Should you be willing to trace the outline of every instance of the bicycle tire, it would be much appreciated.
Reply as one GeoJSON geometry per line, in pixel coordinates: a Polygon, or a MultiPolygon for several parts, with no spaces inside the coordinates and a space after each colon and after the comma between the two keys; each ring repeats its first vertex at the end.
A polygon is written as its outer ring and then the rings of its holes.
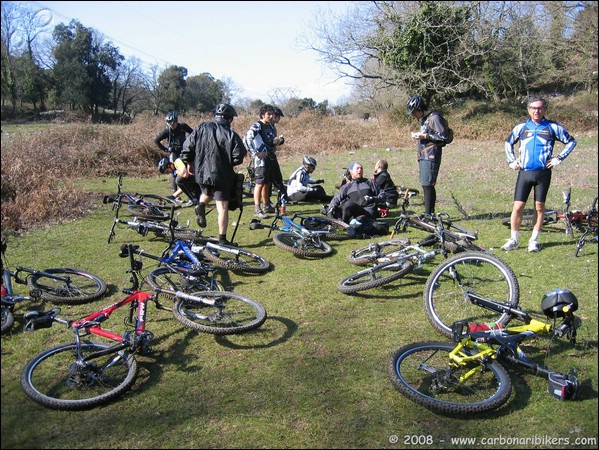
{"type": "Polygon", "coordinates": [[[466,289],[470,289],[478,295],[517,308],[519,303],[519,284],[513,271],[503,260],[492,254],[480,252],[464,252],[448,258],[435,268],[428,278],[424,290],[424,303],[426,315],[429,321],[442,335],[451,338],[451,328],[453,323],[460,320],[480,323],[493,322],[505,325],[511,320],[511,315],[494,312],[475,305],[466,299],[464,293],[466,289]]]}
{"type": "Polygon", "coordinates": [[[176,200],[163,196],[155,194],[137,194],[136,197],[142,202],[146,205],[162,209],[169,210],[173,207],[179,208],[179,205],[176,200]]]}
{"type": "Polygon", "coordinates": [[[275,245],[300,257],[323,257],[331,255],[333,251],[332,247],[326,242],[319,239],[306,241],[306,240],[292,233],[280,233],[273,236],[273,240],[275,245]]]}
{"type": "Polygon", "coordinates": [[[107,286],[103,280],[97,276],[79,269],[67,268],[50,268],[38,273],[30,274],[27,278],[27,285],[30,290],[36,290],[40,292],[41,299],[57,304],[68,304],[72,305],[86,303],[102,297],[107,290],[107,286]],[[57,275],[63,277],[69,277],[70,281],[69,283],[46,276],[44,272],[50,274],[57,275]]]}
{"type": "Polygon", "coordinates": [[[200,301],[180,298],[176,299],[173,310],[174,318],[186,327],[201,332],[219,335],[226,335],[242,333],[260,327],[265,321],[267,316],[266,309],[255,300],[227,291],[204,291],[189,294],[198,297],[203,297],[215,304],[211,305],[200,301]]]}
{"type": "Polygon", "coordinates": [[[151,206],[133,204],[135,205],[128,205],[127,208],[128,213],[135,217],[144,218],[144,219],[164,221],[169,219],[169,214],[159,208],[151,206]]]}
{"type": "Polygon", "coordinates": [[[215,266],[230,270],[251,273],[266,273],[270,268],[270,262],[264,258],[250,251],[241,248],[219,244],[219,248],[205,246],[203,250],[203,254],[205,258],[212,262],[215,266]]]}
{"type": "Polygon", "coordinates": [[[403,277],[414,270],[414,265],[411,260],[406,259],[402,261],[395,260],[379,264],[367,269],[362,270],[347,277],[340,281],[337,285],[337,290],[342,293],[347,294],[353,294],[362,291],[378,287],[403,277]]]}
{"type": "Polygon", "coordinates": [[[14,322],[14,315],[10,308],[8,307],[2,306],[1,309],[1,332],[3,333],[9,330],[12,326],[14,322]]]}
{"type": "Polygon", "coordinates": [[[347,257],[348,262],[355,265],[359,265],[374,264],[383,262],[381,259],[387,258],[394,253],[401,250],[411,244],[410,240],[406,238],[400,238],[371,243],[367,246],[352,251],[347,257]]]}
{"type": "Polygon", "coordinates": [[[224,291],[222,284],[208,274],[195,274],[180,272],[170,267],[163,266],[154,269],[148,273],[145,279],[146,283],[153,289],[157,288],[170,291],[172,295],[161,291],[160,295],[167,297],[171,299],[175,299],[174,292],[179,291],[189,293],[200,291],[224,291]]]}
{"type": "Polygon", "coordinates": [[[324,239],[345,240],[355,238],[356,234],[356,230],[348,224],[341,220],[329,218],[311,216],[302,218],[301,217],[300,224],[307,229],[313,231],[326,231],[328,232],[320,236],[324,239]]]}
{"type": "MultiPolygon", "coordinates": [[[[453,368],[449,364],[449,353],[456,349],[456,344],[445,342],[423,342],[403,346],[395,351],[388,366],[388,374],[393,385],[402,394],[410,400],[434,412],[447,415],[469,415],[494,410],[503,405],[509,398],[512,386],[510,378],[504,367],[497,360],[487,364],[463,382],[459,383],[460,376],[476,367],[472,365],[459,365],[453,368]]],[[[464,347],[461,351],[467,355],[474,355],[475,351],[464,347]]]]}
{"type": "MultiPolygon", "coordinates": [[[[534,215],[525,214],[522,217],[520,228],[525,229],[532,229],[535,223],[534,220],[534,215]]],[[[557,217],[557,212],[553,210],[550,211],[546,210],[543,225],[544,226],[556,223],[559,219],[557,217]]],[[[502,219],[502,223],[504,226],[511,227],[511,217],[507,217],[502,219]]]]}
{"type": "Polygon", "coordinates": [[[411,226],[424,231],[435,233],[437,229],[439,220],[442,222],[445,234],[452,236],[457,240],[467,240],[471,241],[477,239],[477,233],[462,226],[457,224],[450,220],[445,218],[440,218],[433,216],[420,216],[416,217],[410,217],[407,223],[411,226]]]}
{"type": "MultiPolygon", "coordinates": [[[[94,358],[86,365],[80,364],[76,357],[76,343],[67,343],[44,351],[28,362],[23,371],[20,379],[22,388],[27,396],[34,401],[51,409],[64,410],[81,410],[104,404],[123,394],[132,387],[137,377],[138,371],[138,366],[134,356],[124,351],[112,353],[94,358]],[[115,355],[119,355],[118,364],[115,355]]],[[[107,344],[86,341],[81,343],[80,347],[84,357],[92,353],[110,348],[107,344]]]]}

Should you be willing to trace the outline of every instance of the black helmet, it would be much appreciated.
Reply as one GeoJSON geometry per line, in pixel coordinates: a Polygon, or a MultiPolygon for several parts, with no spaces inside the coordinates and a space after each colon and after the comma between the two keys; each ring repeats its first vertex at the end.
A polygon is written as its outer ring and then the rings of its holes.
{"type": "Polygon", "coordinates": [[[314,168],[317,166],[317,162],[313,157],[309,156],[304,156],[303,160],[303,164],[309,166],[313,166],[314,168]]]}
{"type": "Polygon", "coordinates": [[[280,117],[284,117],[284,115],[281,109],[275,106],[274,109],[274,113],[275,115],[280,117]]]}
{"type": "Polygon", "coordinates": [[[216,105],[215,110],[215,115],[224,116],[222,117],[228,118],[232,118],[237,116],[237,114],[235,110],[230,104],[224,103],[220,103],[216,105]]]}
{"type": "Polygon", "coordinates": [[[173,111],[175,110],[168,112],[165,118],[165,121],[170,125],[171,125],[178,122],[178,115],[177,111],[173,111]]]}
{"type": "Polygon", "coordinates": [[[556,289],[545,294],[542,299],[541,306],[543,312],[547,317],[551,318],[564,317],[565,315],[563,308],[568,306],[572,312],[578,310],[578,301],[575,295],[567,289],[556,289]]]}
{"type": "Polygon", "coordinates": [[[157,166],[160,173],[163,174],[166,172],[169,164],[169,160],[167,157],[163,157],[158,161],[157,166]]]}
{"type": "Polygon", "coordinates": [[[410,98],[407,104],[407,114],[411,114],[415,111],[425,111],[427,108],[426,102],[423,97],[419,96],[420,95],[415,95],[410,98]]]}

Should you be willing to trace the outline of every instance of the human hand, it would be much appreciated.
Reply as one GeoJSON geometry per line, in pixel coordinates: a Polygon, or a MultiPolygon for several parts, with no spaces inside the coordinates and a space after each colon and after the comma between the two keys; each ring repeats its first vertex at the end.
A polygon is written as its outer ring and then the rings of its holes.
{"type": "Polygon", "coordinates": [[[560,164],[562,162],[559,158],[555,157],[554,156],[547,164],[547,168],[553,168],[560,164]]]}
{"type": "Polygon", "coordinates": [[[426,134],[425,133],[417,132],[412,132],[411,135],[412,138],[415,139],[424,139],[426,138],[426,134]]]}
{"type": "Polygon", "coordinates": [[[520,169],[520,164],[518,160],[516,160],[511,163],[509,163],[509,167],[513,170],[517,170],[520,169]]]}
{"type": "Polygon", "coordinates": [[[321,184],[325,182],[325,180],[323,179],[318,179],[317,181],[316,179],[316,184],[321,184]]]}

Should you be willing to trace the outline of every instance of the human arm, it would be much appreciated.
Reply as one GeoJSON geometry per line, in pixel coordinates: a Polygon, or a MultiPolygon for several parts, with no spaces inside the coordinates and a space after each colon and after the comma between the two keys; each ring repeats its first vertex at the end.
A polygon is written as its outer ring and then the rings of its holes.
{"type": "Polygon", "coordinates": [[[168,129],[169,128],[165,129],[156,136],[154,140],[155,143],[159,149],[168,154],[169,152],[167,147],[165,147],[162,143],[163,140],[168,139],[169,135],[168,133],[168,129]]]}
{"type": "Polygon", "coordinates": [[[521,164],[518,158],[516,158],[515,152],[514,145],[518,142],[520,134],[526,123],[522,123],[517,125],[516,125],[504,143],[504,147],[507,159],[508,165],[512,170],[518,170],[521,168],[521,164]]]}

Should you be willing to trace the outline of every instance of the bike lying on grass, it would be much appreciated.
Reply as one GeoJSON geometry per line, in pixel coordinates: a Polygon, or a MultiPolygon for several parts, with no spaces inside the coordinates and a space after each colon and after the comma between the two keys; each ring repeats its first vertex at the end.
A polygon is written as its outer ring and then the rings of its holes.
{"type": "MultiPolygon", "coordinates": [[[[416,244],[411,246],[409,239],[394,239],[372,243],[362,248],[352,251],[347,259],[351,264],[362,265],[373,264],[368,268],[357,272],[341,280],[337,285],[338,292],[352,294],[361,291],[378,287],[403,277],[417,269],[421,268],[424,262],[434,259],[439,254],[446,256],[449,251],[456,253],[472,249],[484,251],[461,235],[444,228],[445,221],[438,218],[444,214],[440,213],[436,222],[437,224],[432,233],[416,244]],[[426,247],[434,247],[427,251],[426,247]]],[[[491,254],[490,258],[494,258],[491,254]]]]}
{"type": "Polygon", "coordinates": [[[511,306],[477,295],[474,291],[466,290],[464,300],[500,314],[507,314],[524,322],[524,325],[504,327],[493,324],[468,323],[465,319],[452,325],[452,342],[425,342],[406,345],[395,351],[388,366],[388,374],[393,385],[408,399],[437,413],[451,415],[468,415],[497,409],[507,401],[510,395],[512,384],[504,365],[525,368],[548,379],[548,393],[560,400],[576,399],[579,387],[575,369],[565,375],[539,365],[530,360],[523,351],[522,344],[538,335],[549,335],[553,337],[565,337],[575,343],[576,331],[574,312],[578,306],[578,301],[570,291],[556,290],[545,295],[540,305],[546,318],[554,323],[547,323],[533,318],[527,313],[511,306]]]}
{"type": "Polygon", "coordinates": [[[294,213],[290,218],[281,213],[281,197],[276,205],[275,217],[270,226],[262,224],[259,219],[251,219],[250,230],[269,228],[269,237],[274,229],[281,232],[273,236],[273,241],[275,245],[300,257],[323,257],[331,255],[333,251],[332,247],[323,239],[349,239],[355,236],[355,229],[340,220],[322,217],[306,216],[294,213]],[[279,221],[284,224],[278,225],[279,221]]]}
{"type": "Polygon", "coordinates": [[[174,200],[160,195],[152,194],[126,193],[121,191],[122,185],[123,175],[119,175],[117,186],[117,193],[113,196],[104,196],[103,201],[104,204],[112,204],[113,209],[120,208],[121,203],[127,204],[127,210],[132,216],[155,220],[167,220],[169,217],[168,211],[173,207],[181,206],[174,200]]]}
{"type": "Polygon", "coordinates": [[[201,291],[190,294],[178,291],[156,289],[154,293],[139,291],[143,263],[135,259],[133,250],[129,244],[124,246],[119,256],[129,257],[132,288],[123,290],[127,297],[109,306],[77,320],[71,320],[59,317],[60,309],[56,308],[46,312],[34,311],[26,314],[28,331],[51,327],[55,322],[65,325],[73,331],[74,341],[44,351],[29,361],[21,374],[21,386],[29,398],[48,408],[63,410],[81,410],[104,404],[122,395],[133,386],[138,373],[138,367],[135,355],[144,355],[150,353],[154,334],[146,329],[148,304],[152,300],[158,309],[171,310],[158,302],[158,293],[175,300],[172,310],[175,319],[187,327],[202,332],[218,335],[227,335],[249,331],[262,325],[266,319],[266,311],[258,302],[240,295],[224,291],[201,291]],[[101,327],[116,309],[129,305],[129,313],[125,323],[128,329],[122,335],[101,327]],[[117,343],[94,342],[84,339],[87,335],[96,335],[117,343]]]}
{"type": "Polygon", "coordinates": [[[55,304],[65,304],[70,305],[90,302],[103,296],[107,289],[105,282],[97,276],[79,269],[67,268],[51,268],[43,270],[32,269],[19,266],[13,272],[5,266],[7,240],[3,237],[1,251],[1,270],[2,274],[1,297],[1,329],[2,333],[9,330],[14,322],[14,309],[17,304],[27,301],[49,301],[55,304]],[[13,281],[18,284],[27,285],[29,292],[29,296],[19,295],[14,292],[13,281]]]}

